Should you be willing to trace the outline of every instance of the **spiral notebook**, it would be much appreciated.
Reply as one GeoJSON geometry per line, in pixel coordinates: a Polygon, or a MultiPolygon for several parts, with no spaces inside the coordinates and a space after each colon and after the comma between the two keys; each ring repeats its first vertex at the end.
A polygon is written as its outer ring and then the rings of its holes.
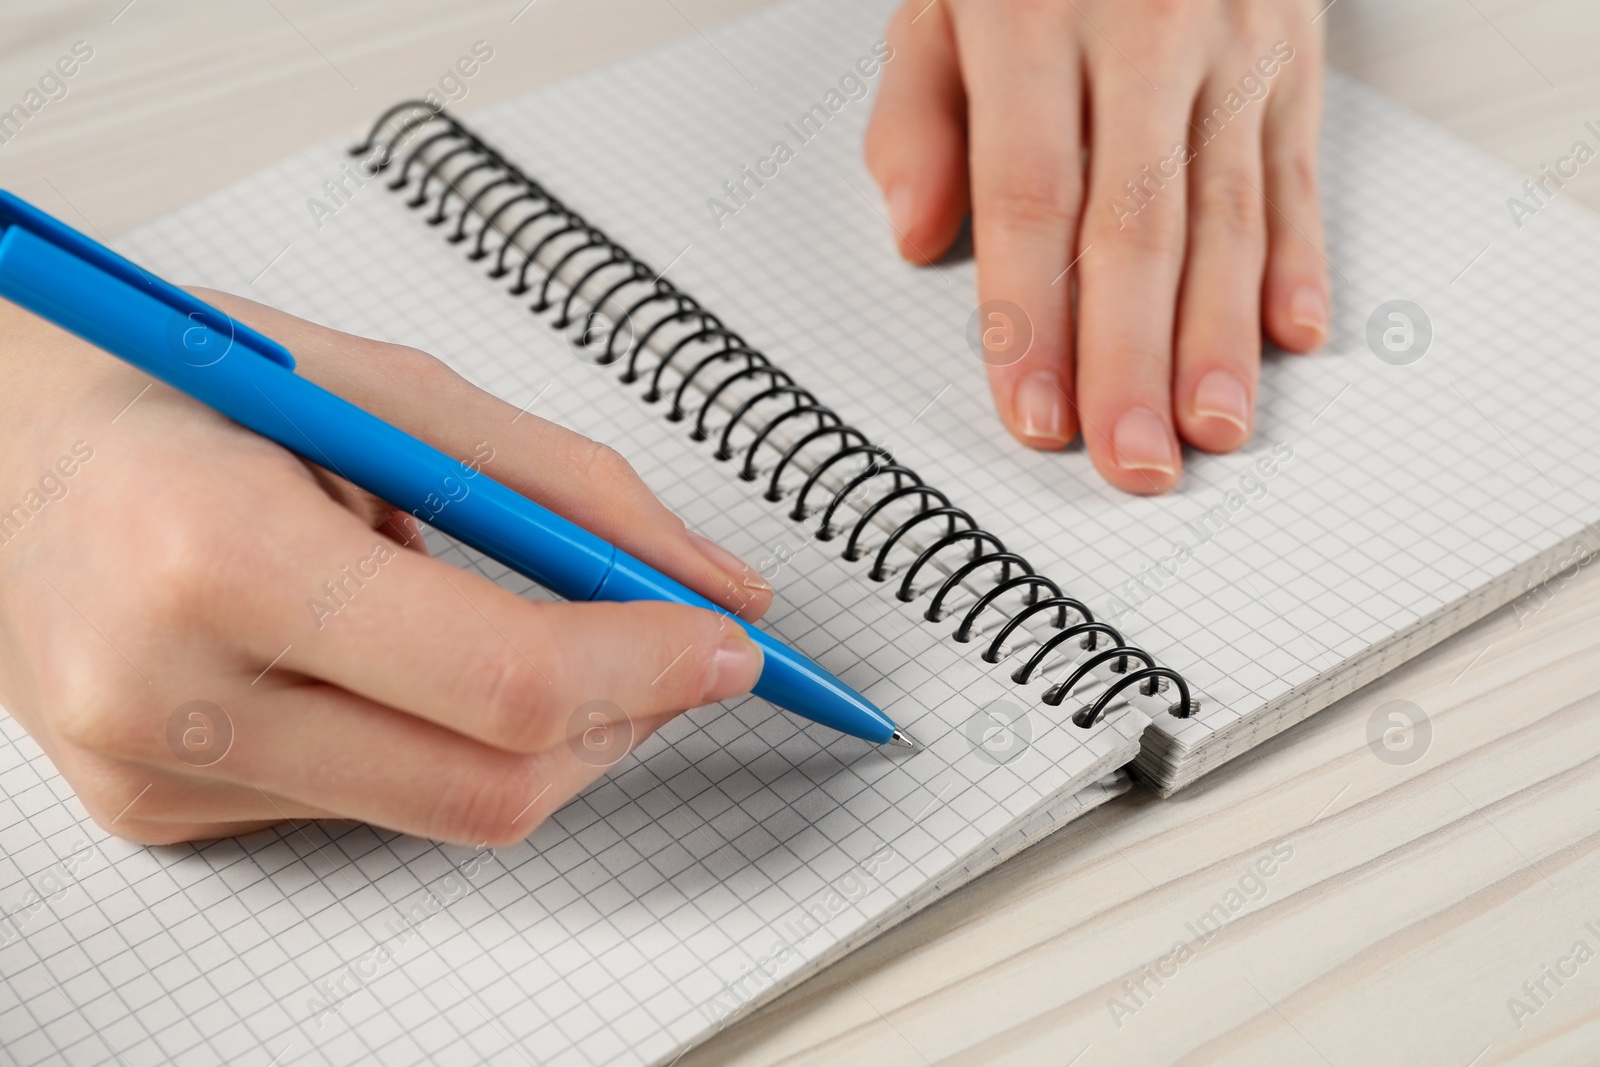
{"type": "MultiPolygon", "coordinates": [[[[194,847],[142,850],[101,834],[20,726],[0,719],[1,1044],[13,1061],[664,1063],[888,926],[1127,787],[1126,766],[1168,793],[1490,610],[1536,611],[1554,571],[1587,556],[1600,514],[1600,434],[1565,397],[1600,394],[1594,341],[1600,230],[1555,198],[1515,225],[1506,204],[1523,180],[1343,78],[1330,79],[1323,155],[1335,326],[1325,355],[1267,359],[1257,440],[1235,457],[1192,457],[1178,492],[1136,500],[1103,487],[1083,454],[1025,454],[998,427],[964,334],[973,299],[972,265],[958,256],[927,270],[900,264],[859,153],[889,4],[801,0],[461,120],[405,104],[380,117],[369,137],[307,153],[127,236],[118,248],[175,278],[237,291],[343,329],[426,347],[518,407],[615,445],[686,522],[755,562],[779,591],[769,626],[880,703],[923,744],[909,759],[870,748],[746,699],[676,719],[521,845],[492,852],[445,847],[353,824],[312,823],[194,847]],[[1368,320],[1394,299],[1422,309],[1431,337],[1419,360],[1368,344],[1368,320]]],[[[434,551],[532,598],[543,594],[493,562],[430,532],[434,551]]]]}

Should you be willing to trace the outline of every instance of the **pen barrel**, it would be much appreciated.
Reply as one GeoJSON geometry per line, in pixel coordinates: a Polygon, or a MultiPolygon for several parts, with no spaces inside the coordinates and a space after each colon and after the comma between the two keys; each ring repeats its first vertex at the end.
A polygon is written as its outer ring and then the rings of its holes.
{"type": "Polygon", "coordinates": [[[781,708],[806,707],[806,718],[838,731],[880,745],[887,744],[896,730],[894,723],[868,700],[809,658],[757,628],[741,623],[764,652],[762,675],[751,692],[781,708]]]}

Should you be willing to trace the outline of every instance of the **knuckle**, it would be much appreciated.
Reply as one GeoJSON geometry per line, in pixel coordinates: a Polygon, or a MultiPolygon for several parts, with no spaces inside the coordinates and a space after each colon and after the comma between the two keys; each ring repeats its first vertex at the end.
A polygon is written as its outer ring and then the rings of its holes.
{"type": "Polygon", "coordinates": [[[437,384],[440,380],[458,378],[456,372],[444,361],[423,350],[408,346],[350,334],[341,334],[339,347],[348,353],[348,361],[361,366],[381,369],[385,378],[405,387],[413,387],[437,384]]]}
{"type": "Polygon", "coordinates": [[[1295,203],[1315,202],[1318,177],[1315,151],[1297,150],[1290,153],[1288,157],[1276,170],[1275,179],[1283,198],[1295,203]]]}
{"type": "Polygon", "coordinates": [[[499,773],[461,773],[449,779],[437,798],[427,822],[429,837],[460,843],[506,845],[521,840],[531,829],[530,816],[542,822],[541,804],[549,795],[539,795],[542,788],[531,771],[539,765],[535,761],[523,758],[499,773]]]}
{"type": "Polygon", "coordinates": [[[1251,235],[1260,233],[1264,225],[1264,210],[1261,196],[1253,185],[1240,174],[1228,174],[1200,183],[1196,190],[1193,208],[1198,222],[1204,226],[1219,228],[1232,235],[1251,235]]]}
{"type": "Polygon", "coordinates": [[[142,820],[128,817],[117,818],[116,812],[101,805],[86,804],[85,805],[92,820],[99,829],[114,837],[140,845],[154,845],[167,843],[149,839],[149,832],[152,827],[147,826],[142,820]]]}
{"type": "MultiPolygon", "coordinates": [[[[626,693],[624,715],[649,717],[674,713],[699,705],[716,679],[715,652],[730,628],[737,625],[718,614],[698,608],[661,602],[640,602],[629,604],[603,604],[571,605],[592,614],[594,631],[629,635],[630,656],[618,665],[606,691],[612,694],[626,693]]],[[[590,685],[591,689],[565,688],[564,693],[592,692],[593,681],[573,679],[574,686],[590,685]]],[[[557,709],[565,715],[582,704],[584,698],[575,696],[568,705],[557,709]]]]}
{"type": "Polygon", "coordinates": [[[550,683],[526,657],[506,643],[499,643],[497,647],[486,654],[488,660],[475,671],[485,686],[482,714],[484,739],[493,746],[515,751],[531,751],[538,748],[550,728],[543,710],[552,687],[550,683]]]}
{"type": "Polygon", "coordinates": [[[716,681],[715,653],[732,625],[725,619],[705,611],[675,609],[667,612],[660,632],[670,635],[661,662],[670,665],[657,683],[664,688],[665,710],[676,711],[697,705],[716,681]],[[674,657],[679,656],[682,660],[671,666],[674,657]]]}
{"type": "Polygon", "coordinates": [[[699,705],[703,696],[715,681],[712,648],[691,636],[683,635],[676,638],[677,646],[664,654],[661,659],[663,666],[655,683],[652,687],[651,700],[639,711],[648,715],[677,713],[699,705]]]}
{"type": "Polygon", "coordinates": [[[53,733],[69,749],[88,754],[146,757],[158,746],[157,731],[140,699],[144,694],[130,693],[133,684],[113,665],[79,659],[47,666],[39,674],[39,699],[53,733]]]}
{"type": "Polygon", "coordinates": [[[1071,170],[1057,160],[1018,161],[985,199],[999,224],[1010,228],[1025,229],[1070,227],[1077,214],[1080,198],[1079,184],[1071,177],[1071,170]]]}
{"type": "Polygon", "coordinates": [[[52,694],[48,704],[55,733],[70,747],[86,752],[107,754],[117,747],[119,718],[126,719],[126,709],[121,709],[124,715],[118,716],[118,703],[97,684],[70,684],[71,691],[52,694]]]}
{"type": "Polygon", "coordinates": [[[1159,198],[1136,211],[1101,210],[1092,213],[1094,221],[1087,236],[1095,240],[1115,240],[1117,246],[1142,258],[1174,260],[1181,256],[1184,240],[1184,220],[1168,196],[1168,203],[1162,203],[1159,198]]]}
{"type": "Polygon", "coordinates": [[[139,523],[129,537],[139,545],[141,566],[129,579],[135,607],[152,633],[187,629],[204,616],[208,603],[227,595],[227,586],[235,574],[236,557],[230,558],[229,538],[221,536],[212,507],[202,500],[168,498],[149,510],[150,519],[139,523]]]}
{"type": "Polygon", "coordinates": [[[421,349],[409,346],[393,344],[386,342],[373,342],[383,349],[389,352],[395,360],[411,365],[420,373],[431,373],[446,374],[453,378],[459,376],[445,361],[421,349]]]}
{"type": "Polygon", "coordinates": [[[419,349],[380,342],[373,342],[386,352],[386,361],[397,376],[409,380],[404,383],[421,387],[451,386],[464,381],[456,371],[441,359],[419,349]]]}
{"type": "Polygon", "coordinates": [[[630,488],[640,482],[630,463],[613,447],[594,441],[586,441],[576,449],[574,457],[574,469],[580,479],[612,491],[630,488]]]}
{"type": "MultiPolygon", "coordinates": [[[[93,822],[108,834],[127,840],[143,844],[162,843],[149,840],[150,834],[160,829],[161,824],[151,822],[146,814],[127,812],[128,803],[150,784],[149,778],[136,783],[134,777],[114,766],[109,772],[95,773],[72,783],[79,799],[93,822]]],[[[151,798],[147,795],[140,799],[147,802],[151,798]]]]}
{"type": "Polygon", "coordinates": [[[346,368],[341,373],[352,391],[351,398],[367,403],[385,404],[391,396],[422,396],[446,400],[458,399],[473,389],[472,384],[441,358],[418,348],[350,334],[339,334],[337,348],[331,353],[332,359],[346,368]]]}

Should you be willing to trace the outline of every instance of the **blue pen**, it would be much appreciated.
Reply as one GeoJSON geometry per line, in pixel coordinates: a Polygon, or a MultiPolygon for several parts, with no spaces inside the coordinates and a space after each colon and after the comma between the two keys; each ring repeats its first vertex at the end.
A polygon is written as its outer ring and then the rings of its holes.
{"type": "MultiPolygon", "coordinates": [[[[217,410],[234,421],[362,487],[571,600],[666,600],[724,613],[715,604],[580,527],[295,373],[294,357],[283,346],[148,272],[20,199],[0,191],[0,294],[217,410]]],[[[735,617],[764,651],[764,664],[754,694],[818,723],[872,742],[915,747],[883,712],[808,657],[735,617]]]]}

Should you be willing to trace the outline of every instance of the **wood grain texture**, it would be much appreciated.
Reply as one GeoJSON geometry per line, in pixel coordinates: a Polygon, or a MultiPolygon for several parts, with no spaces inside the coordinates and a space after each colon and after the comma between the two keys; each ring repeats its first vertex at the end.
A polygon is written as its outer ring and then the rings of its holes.
{"type": "MultiPolygon", "coordinates": [[[[1411,1064],[1593,1063],[1600,1059],[1600,961],[1570,962],[1577,941],[1600,950],[1600,566],[1587,567],[1528,618],[1506,609],[1167,802],[1137,790],[952,896],[681,1059],[681,1065],[1146,1063],[1411,1064]],[[1369,721],[1392,698],[1412,701],[1427,714],[1432,740],[1412,763],[1384,762],[1368,746],[1369,721]],[[1573,969],[1558,986],[1545,968],[1573,969]]],[[[0,152],[0,182],[71,220],[113,234],[367,120],[395,97],[424,90],[476,39],[496,47],[464,111],[761,5],[757,0],[555,0],[488,2],[249,0],[224,5],[187,0],[10,0],[0,12],[0,104],[19,97],[77,39],[97,49],[63,101],[52,103],[0,152]]],[[[1600,9],[1590,0],[1337,0],[1325,15],[1333,62],[1530,175],[1566,152],[1587,119],[1600,119],[1600,9]]],[[[1600,168],[1586,168],[1565,192],[1600,209],[1600,168]]]]}

